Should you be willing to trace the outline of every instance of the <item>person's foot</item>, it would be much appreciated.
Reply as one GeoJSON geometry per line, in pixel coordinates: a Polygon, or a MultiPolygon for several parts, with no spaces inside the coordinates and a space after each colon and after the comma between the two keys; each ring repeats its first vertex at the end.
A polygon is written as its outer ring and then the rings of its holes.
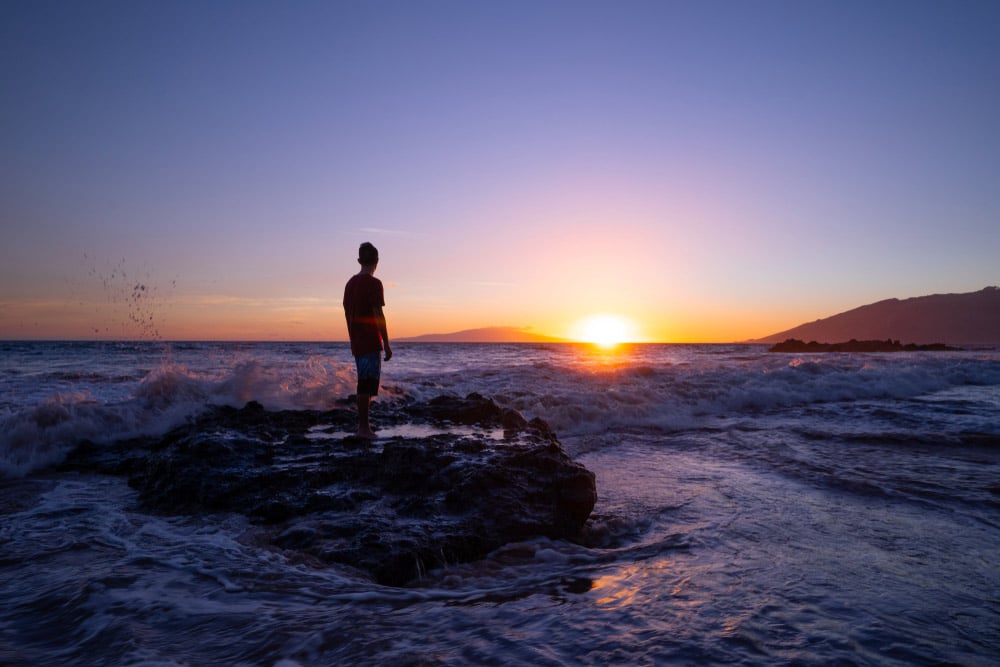
{"type": "Polygon", "coordinates": [[[369,440],[373,440],[377,437],[374,431],[370,429],[359,429],[357,433],[357,437],[369,440]]]}

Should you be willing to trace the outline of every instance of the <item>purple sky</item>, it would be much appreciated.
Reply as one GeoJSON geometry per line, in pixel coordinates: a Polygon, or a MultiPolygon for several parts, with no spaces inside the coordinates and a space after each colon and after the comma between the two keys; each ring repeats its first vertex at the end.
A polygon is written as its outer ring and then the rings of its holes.
{"type": "Polygon", "coordinates": [[[166,337],[344,338],[340,300],[360,242],[370,239],[381,251],[391,327],[401,336],[495,325],[527,326],[540,333],[566,336],[579,318],[598,312],[623,315],[653,340],[738,340],[761,336],[883,298],[970,291],[1000,283],[1000,2],[418,2],[6,2],[0,8],[0,338],[89,337],[117,317],[114,282],[123,270],[157,288],[156,315],[166,337]]]}

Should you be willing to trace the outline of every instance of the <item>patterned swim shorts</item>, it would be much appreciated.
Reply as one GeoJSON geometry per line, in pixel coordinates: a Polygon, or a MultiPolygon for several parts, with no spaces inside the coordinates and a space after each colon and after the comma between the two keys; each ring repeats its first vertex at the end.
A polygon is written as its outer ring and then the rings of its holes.
{"type": "Polygon", "coordinates": [[[358,377],[357,386],[357,393],[360,395],[377,396],[380,381],[381,361],[381,352],[372,352],[355,357],[358,377]]]}

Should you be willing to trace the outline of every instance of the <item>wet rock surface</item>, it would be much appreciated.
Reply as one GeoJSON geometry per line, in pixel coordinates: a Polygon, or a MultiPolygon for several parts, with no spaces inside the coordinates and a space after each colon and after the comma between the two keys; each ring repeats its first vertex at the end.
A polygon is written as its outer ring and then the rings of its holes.
{"type": "Polygon", "coordinates": [[[233,512],[244,513],[277,548],[295,551],[321,563],[347,564],[369,573],[382,584],[403,585],[428,568],[478,559],[504,544],[539,536],[577,540],[597,500],[594,474],[570,459],[543,420],[527,421],[516,411],[502,409],[490,400],[474,394],[465,398],[442,397],[426,402],[373,408],[373,421],[385,436],[371,442],[349,435],[356,423],[354,410],[268,412],[254,402],[241,409],[219,407],[161,437],[135,439],[110,445],[79,444],[62,468],[127,476],[145,510],[174,514],[233,512]]]}

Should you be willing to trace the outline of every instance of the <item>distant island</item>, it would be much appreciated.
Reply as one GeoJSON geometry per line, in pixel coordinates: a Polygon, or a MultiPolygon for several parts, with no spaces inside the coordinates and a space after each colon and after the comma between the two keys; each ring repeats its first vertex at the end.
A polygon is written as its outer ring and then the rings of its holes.
{"type": "Polygon", "coordinates": [[[938,343],[961,345],[983,345],[1000,344],[1000,287],[992,286],[976,292],[956,294],[940,294],[904,299],[887,299],[748,342],[776,344],[791,339],[833,344],[837,341],[894,341],[905,340],[917,345],[926,345],[938,343]]]}
{"type": "Polygon", "coordinates": [[[860,341],[853,339],[849,341],[840,343],[820,343],[813,341],[807,343],[797,339],[788,339],[771,347],[768,352],[791,353],[836,352],[882,352],[925,351],[957,351],[961,349],[939,343],[929,344],[901,344],[899,340],[870,340],[860,341]]]}
{"type": "Polygon", "coordinates": [[[446,343],[559,343],[571,342],[565,339],[537,334],[522,328],[512,327],[488,327],[465,330],[451,333],[438,333],[398,339],[399,342],[446,343]]]}

